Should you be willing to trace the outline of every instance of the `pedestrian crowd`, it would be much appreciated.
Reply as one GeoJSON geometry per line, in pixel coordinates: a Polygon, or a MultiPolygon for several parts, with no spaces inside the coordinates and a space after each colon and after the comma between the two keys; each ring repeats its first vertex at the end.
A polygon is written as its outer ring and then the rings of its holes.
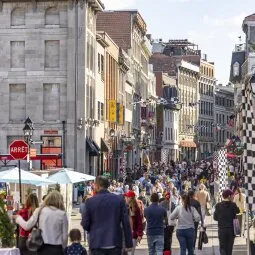
{"type": "Polygon", "coordinates": [[[185,160],[179,164],[172,162],[168,164],[154,163],[150,169],[136,167],[136,172],[127,171],[127,175],[115,180],[102,176],[97,176],[95,182],[82,183],[78,184],[78,194],[81,198],[80,211],[82,218],[81,224],[84,231],[84,235],[77,229],[73,229],[68,233],[68,218],[66,213],[62,195],[57,191],[53,191],[48,194],[40,206],[37,197],[33,194],[29,195],[23,209],[19,211],[17,215],[13,216],[20,228],[19,239],[19,247],[22,255],[37,255],[51,254],[82,255],[86,254],[97,255],[133,255],[143,236],[147,237],[149,255],[171,255],[173,234],[175,233],[180,245],[180,255],[194,255],[198,238],[198,248],[202,249],[202,244],[208,242],[206,231],[205,217],[211,215],[213,207],[214,211],[213,217],[218,223],[218,231],[221,255],[231,255],[236,234],[235,219],[245,214],[245,197],[242,191],[243,179],[237,173],[229,172],[229,188],[223,192],[223,200],[219,202],[219,181],[211,163],[205,162],[197,162],[193,164],[185,160]],[[81,244],[82,240],[87,243],[88,251],[81,244]],[[70,245],[68,245],[68,235],[70,239],[70,245]]]}

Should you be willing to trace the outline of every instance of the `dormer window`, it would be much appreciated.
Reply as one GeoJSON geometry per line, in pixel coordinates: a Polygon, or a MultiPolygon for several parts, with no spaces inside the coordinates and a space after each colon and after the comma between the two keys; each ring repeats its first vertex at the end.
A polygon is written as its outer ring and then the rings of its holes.
{"type": "Polygon", "coordinates": [[[233,75],[234,77],[238,77],[240,74],[240,64],[237,62],[236,61],[233,65],[233,75]]]}

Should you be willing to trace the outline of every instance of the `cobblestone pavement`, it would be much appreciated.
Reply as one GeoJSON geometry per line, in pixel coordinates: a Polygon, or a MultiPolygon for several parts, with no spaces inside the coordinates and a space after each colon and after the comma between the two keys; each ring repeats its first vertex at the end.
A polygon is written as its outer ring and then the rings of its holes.
{"type": "MultiPolygon", "coordinates": [[[[210,216],[206,217],[207,235],[208,235],[209,243],[203,246],[203,250],[201,251],[196,250],[195,253],[197,255],[220,255],[218,246],[219,246],[217,231],[217,223],[213,221],[212,217],[210,216]]],[[[235,243],[233,255],[245,255],[247,254],[246,247],[246,239],[242,237],[238,237],[235,239],[235,243]]],[[[72,214],[71,219],[71,223],[70,227],[73,228],[78,228],[83,232],[81,225],[80,227],[81,217],[78,208],[74,208],[72,214]]],[[[145,235],[140,245],[137,248],[135,254],[140,255],[148,255],[147,242],[146,237],[145,235]]],[[[173,238],[173,255],[179,255],[179,244],[177,239],[176,238],[176,233],[174,233],[173,238]]]]}

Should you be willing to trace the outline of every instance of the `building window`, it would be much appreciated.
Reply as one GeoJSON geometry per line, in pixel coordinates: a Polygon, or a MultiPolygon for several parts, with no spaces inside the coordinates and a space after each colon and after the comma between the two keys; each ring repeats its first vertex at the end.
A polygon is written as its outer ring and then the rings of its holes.
{"type": "Polygon", "coordinates": [[[104,69],[104,56],[102,54],[98,53],[98,73],[102,74],[102,78],[103,77],[104,69]]]}
{"type": "Polygon", "coordinates": [[[165,128],[165,140],[167,140],[167,128],[165,128]]]}
{"type": "Polygon", "coordinates": [[[16,8],[12,11],[11,16],[11,26],[24,26],[25,24],[25,10],[21,8],[16,8]]]}
{"type": "Polygon", "coordinates": [[[98,112],[98,120],[101,120],[101,113],[100,106],[101,108],[101,104],[98,100],[98,110],[97,108],[98,112]]]}
{"type": "Polygon", "coordinates": [[[56,121],[60,120],[60,84],[43,84],[43,119],[46,121],[56,121]]]}
{"type": "Polygon", "coordinates": [[[26,117],[26,85],[24,84],[10,84],[9,87],[9,120],[12,121],[21,121],[25,119],[26,117]]]}
{"type": "Polygon", "coordinates": [[[101,55],[102,54],[98,53],[98,73],[101,73],[101,55]]]}
{"type": "Polygon", "coordinates": [[[11,68],[25,68],[25,41],[11,41],[10,44],[11,50],[10,48],[11,56],[11,68]]]}
{"type": "Polygon", "coordinates": [[[234,77],[238,77],[240,74],[240,64],[237,62],[236,61],[233,65],[233,75],[234,77]]]}
{"type": "Polygon", "coordinates": [[[60,23],[59,10],[58,12],[57,8],[51,7],[53,8],[48,8],[45,13],[45,25],[59,25],[60,23]]]}
{"type": "MultiPolygon", "coordinates": [[[[62,154],[62,137],[60,136],[42,136],[41,139],[43,141],[43,145],[41,147],[41,154],[62,154]]],[[[59,159],[54,160],[50,159],[51,160],[44,159],[41,161],[42,169],[47,169],[56,168],[62,167],[62,162],[61,158],[59,159]]]]}
{"type": "Polygon", "coordinates": [[[56,40],[48,40],[50,41],[45,41],[45,68],[59,68],[60,60],[60,41],[56,40]]]}
{"type": "Polygon", "coordinates": [[[98,101],[98,120],[99,120],[103,121],[104,119],[104,104],[98,101]]]}
{"type": "Polygon", "coordinates": [[[101,120],[104,121],[104,105],[105,104],[101,103],[101,120]]]}

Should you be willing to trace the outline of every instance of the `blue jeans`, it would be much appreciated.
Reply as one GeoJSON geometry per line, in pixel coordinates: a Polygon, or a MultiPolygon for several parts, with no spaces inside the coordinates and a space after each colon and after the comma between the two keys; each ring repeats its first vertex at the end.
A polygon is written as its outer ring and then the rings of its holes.
{"type": "Polygon", "coordinates": [[[177,229],[176,234],[178,240],[180,245],[180,255],[186,255],[186,248],[188,251],[188,255],[193,255],[194,253],[194,246],[195,232],[194,228],[190,228],[188,229],[177,229]]]}
{"type": "Polygon", "coordinates": [[[157,235],[153,236],[147,236],[148,246],[149,251],[149,255],[163,255],[164,243],[164,235],[157,235]]]}

